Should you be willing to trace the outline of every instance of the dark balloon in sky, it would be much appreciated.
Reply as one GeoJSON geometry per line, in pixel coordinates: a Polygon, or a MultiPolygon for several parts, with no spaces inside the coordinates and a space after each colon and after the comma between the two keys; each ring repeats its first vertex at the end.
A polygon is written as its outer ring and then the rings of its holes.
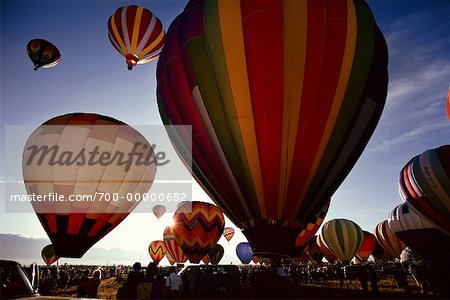
{"type": "Polygon", "coordinates": [[[35,72],[40,68],[49,68],[54,66],[59,63],[61,59],[61,55],[57,47],[51,43],[43,39],[34,39],[29,41],[27,45],[27,52],[29,57],[33,63],[35,72]]]}

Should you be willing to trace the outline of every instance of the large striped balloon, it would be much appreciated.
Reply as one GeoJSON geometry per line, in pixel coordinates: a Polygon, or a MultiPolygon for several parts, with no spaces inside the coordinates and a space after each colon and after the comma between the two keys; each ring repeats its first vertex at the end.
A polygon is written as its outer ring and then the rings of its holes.
{"type": "Polygon", "coordinates": [[[322,228],[320,235],[322,240],[335,256],[345,263],[347,263],[353,258],[363,242],[364,236],[362,229],[357,224],[352,221],[344,219],[334,219],[325,223],[322,228]]]}
{"type": "MultiPolygon", "coordinates": [[[[385,101],[387,89],[387,46],[367,4],[360,0],[306,1],[276,0],[272,1],[230,0],[207,1],[191,0],[181,14],[171,24],[165,45],[158,60],[157,77],[157,95],[161,118],[165,124],[192,125],[192,170],[197,181],[233,222],[242,229],[257,254],[295,255],[295,241],[302,228],[316,215],[342,182],[361,154],[374,130],[381,114],[385,101]]],[[[183,129],[174,129],[168,133],[182,159],[191,161],[185,145],[191,143],[191,136],[183,129]]]]}
{"type": "Polygon", "coordinates": [[[367,260],[372,253],[375,247],[377,242],[375,236],[371,233],[367,231],[363,231],[364,237],[363,242],[360,247],[356,254],[357,258],[361,261],[367,261],[367,260]]]}
{"type": "Polygon", "coordinates": [[[34,65],[34,69],[35,71],[42,67],[43,68],[49,68],[54,66],[59,63],[61,59],[61,55],[59,51],[56,46],[49,42],[43,39],[34,39],[29,41],[27,45],[27,53],[34,65]]]}
{"type": "Polygon", "coordinates": [[[173,228],[173,232],[176,240],[191,263],[199,263],[200,261],[218,241],[222,234],[224,229],[224,216],[222,210],[215,205],[207,203],[193,201],[195,202],[185,202],[178,207],[173,217],[174,223],[173,228]]]}
{"type": "Polygon", "coordinates": [[[430,221],[419,215],[409,207],[408,203],[403,203],[390,212],[388,219],[388,224],[390,228],[402,242],[423,257],[428,259],[440,261],[444,259],[450,259],[450,233],[446,232],[430,221]]]}
{"type": "Polygon", "coordinates": [[[240,261],[244,264],[248,264],[251,262],[253,258],[253,254],[252,249],[249,243],[247,242],[240,242],[236,247],[236,253],[240,261]]]}
{"type": "Polygon", "coordinates": [[[381,246],[394,258],[399,258],[402,251],[406,246],[394,233],[390,228],[388,224],[388,220],[385,220],[379,223],[378,223],[374,230],[374,235],[381,246]]]}
{"type": "Polygon", "coordinates": [[[108,21],[108,36],[111,43],[118,53],[123,56],[126,61],[129,71],[137,64],[141,64],[146,63],[156,58],[159,54],[164,44],[165,38],[165,33],[161,21],[148,9],[134,5],[118,8],[113,15],[111,15],[108,21]]]}
{"type": "Polygon", "coordinates": [[[429,150],[411,159],[403,168],[400,174],[399,181],[399,191],[402,198],[417,212],[446,230],[450,232],[450,145],[445,145],[438,148],[429,150]]]}
{"type": "Polygon", "coordinates": [[[151,242],[148,248],[148,250],[149,254],[153,261],[157,264],[163,259],[166,254],[167,249],[166,248],[164,241],[158,240],[151,242]]]}
{"type": "Polygon", "coordinates": [[[173,231],[173,227],[171,226],[167,226],[164,231],[163,235],[163,239],[166,246],[167,251],[175,261],[177,263],[183,264],[184,263],[188,260],[187,256],[184,254],[180,246],[176,240],[173,231]]]}
{"type": "Polygon", "coordinates": [[[142,194],[147,192],[152,184],[156,171],[156,164],[138,164],[136,160],[130,161],[129,168],[123,164],[123,156],[134,152],[154,162],[155,157],[150,143],[136,130],[124,123],[110,117],[96,114],[73,113],[53,118],[45,122],[32,133],[24,147],[22,168],[26,189],[29,194],[42,195],[56,194],[70,200],[76,197],[85,201],[61,202],[32,202],[33,207],[41,223],[55,248],[55,253],[62,257],[72,257],[79,258],[98,241],[122,222],[139,202],[126,200],[129,194],[142,194]],[[40,163],[40,159],[33,155],[32,148],[37,149],[44,147],[55,150],[40,163]],[[54,153],[59,163],[52,163],[54,153]],[[97,153],[94,157],[88,153],[97,153]]]}

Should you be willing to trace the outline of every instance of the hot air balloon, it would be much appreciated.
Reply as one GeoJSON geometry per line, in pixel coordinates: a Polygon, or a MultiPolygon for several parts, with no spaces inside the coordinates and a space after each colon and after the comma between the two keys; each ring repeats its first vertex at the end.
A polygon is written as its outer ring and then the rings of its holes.
{"type": "Polygon", "coordinates": [[[235,232],[233,228],[231,227],[226,227],[225,229],[224,227],[223,235],[228,242],[231,240],[234,235],[234,231],[235,232]]]}
{"type": "Polygon", "coordinates": [[[376,239],[374,235],[367,231],[363,231],[364,237],[363,241],[359,249],[356,254],[357,258],[362,262],[367,261],[367,260],[372,253],[376,245],[376,239]]]}
{"type": "Polygon", "coordinates": [[[49,42],[45,40],[41,39],[34,39],[29,41],[27,45],[27,52],[29,57],[33,63],[35,71],[41,68],[49,68],[54,66],[59,63],[61,59],[61,55],[59,51],[56,46],[49,42]]]}
{"type": "Polygon", "coordinates": [[[224,230],[224,217],[220,208],[212,204],[193,201],[195,202],[185,202],[175,211],[173,218],[174,223],[173,228],[173,232],[176,240],[191,263],[199,263],[200,261],[218,241],[224,230]]]}
{"type": "Polygon", "coordinates": [[[406,246],[403,242],[400,241],[388,225],[388,220],[385,220],[379,223],[378,223],[374,230],[374,235],[381,246],[394,258],[399,258],[402,251],[406,246]]]}
{"type": "Polygon", "coordinates": [[[168,253],[174,258],[175,262],[182,264],[186,262],[188,258],[187,257],[183,252],[177,241],[175,239],[172,226],[167,226],[164,231],[163,235],[163,239],[166,246],[167,252],[168,253]]]}
{"type": "Polygon", "coordinates": [[[446,108],[448,119],[450,119],[450,87],[449,87],[447,96],[446,101],[446,108]]]}
{"type": "Polygon", "coordinates": [[[353,258],[363,242],[364,236],[362,229],[357,224],[352,221],[344,219],[334,219],[325,223],[322,228],[320,235],[322,240],[335,256],[345,263],[348,263],[353,258]]]}
{"type": "Polygon", "coordinates": [[[27,192],[32,195],[63,197],[69,201],[33,201],[32,205],[41,223],[52,243],[58,256],[80,258],[87,250],[124,220],[139,202],[127,200],[127,194],[145,194],[152,184],[156,169],[156,164],[138,164],[136,160],[127,160],[129,155],[138,154],[152,162],[155,158],[151,145],[140,133],[124,123],[110,117],[94,114],[74,113],[56,117],[47,121],[33,132],[25,144],[23,155],[23,175],[27,192]],[[120,163],[127,161],[126,165],[120,163]]]}
{"type": "Polygon", "coordinates": [[[48,267],[59,259],[59,256],[56,255],[55,252],[54,248],[52,244],[49,244],[42,249],[41,254],[43,260],[48,267]]]}
{"type": "Polygon", "coordinates": [[[207,256],[212,265],[218,265],[224,254],[224,249],[220,244],[216,244],[215,246],[211,248],[212,249],[208,252],[207,256]]]}
{"type": "Polygon", "coordinates": [[[149,254],[153,261],[157,264],[163,259],[166,254],[167,249],[166,248],[164,241],[158,240],[151,242],[148,248],[148,250],[149,254]]]}
{"type": "Polygon", "coordinates": [[[328,211],[330,203],[328,200],[322,208],[306,226],[306,227],[302,229],[296,240],[296,246],[299,247],[304,248],[309,239],[315,236],[315,235],[322,223],[328,211]]]}
{"type": "Polygon", "coordinates": [[[410,206],[414,210],[419,214],[430,220],[450,233],[450,145],[445,145],[438,148],[429,150],[411,159],[403,168],[400,174],[399,181],[399,191],[401,196],[410,206]]]}
{"type": "Polygon", "coordinates": [[[409,207],[408,203],[403,203],[395,208],[389,215],[388,220],[389,227],[401,241],[424,258],[440,261],[448,259],[450,260],[450,233],[444,231],[433,223],[419,215],[409,207]]]}
{"type": "Polygon", "coordinates": [[[166,211],[166,210],[165,206],[161,205],[155,205],[152,210],[153,210],[153,213],[157,218],[159,222],[159,219],[163,216],[166,211]]]}
{"type": "Polygon", "coordinates": [[[251,260],[252,262],[253,256],[253,254],[252,249],[249,243],[247,242],[242,242],[238,244],[236,248],[236,253],[240,261],[244,264],[249,264],[251,260]]]}
{"type": "Polygon", "coordinates": [[[372,255],[375,259],[379,260],[383,260],[392,261],[396,259],[387,251],[381,245],[377,240],[376,243],[373,252],[372,250],[372,255]]]}
{"type": "Polygon", "coordinates": [[[170,264],[170,265],[174,265],[176,262],[175,258],[173,257],[172,256],[168,250],[166,246],[166,257],[170,264]]]}
{"type": "Polygon", "coordinates": [[[141,64],[149,62],[158,56],[164,44],[165,38],[165,33],[161,21],[148,9],[134,5],[118,8],[113,15],[111,15],[108,21],[108,36],[111,43],[118,53],[123,56],[126,61],[129,71],[137,64],[141,64]]]}
{"type": "Polygon", "coordinates": [[[317,245],[318,245],[324,255],[325,259],[330,263],[331,263],[337,260],[337,258],[326,245],[323,241],[319,233],[316,238],[317,245]]]}
{"type": "Polygon", "coordinates": [[[252,260],[254,264],[257,264],[259,261],[258,257],[256,256],[254,256],[252,260]]]}
{"type": "MultiPolygon", "coordinates": [[[[157,97],[161,117],[165,125],[192,125],[192,170],[196,180],[225,213],[244,233],[257,255],[295,255],[295,241],[300,232],[321,209],[342,182],[360,156],[375,128],[384,106],[387,89],[387,47],[368,6],[362,1],[231,1],[221,0],[212,2],[192,0],[170,26],[165,45],[158,60],[157,77],[157,97]]],[[[182,160],[190,161],[186,145],[191,144],[191,136],[182,128],[167,131],[182,160]]]]}
{"type": "Polygon", "coordinates": [[[321,263],[324,256],[324,255],[317,243],[315,235],[308,240],[307,245],[305,250],[308,255],[317,263],[321,263]]]}
{"type": "Polygon", "coordinates": [[[211,263],[210,262],[209,257],[206,255],[200,260],[205,264],[211,263]]]}

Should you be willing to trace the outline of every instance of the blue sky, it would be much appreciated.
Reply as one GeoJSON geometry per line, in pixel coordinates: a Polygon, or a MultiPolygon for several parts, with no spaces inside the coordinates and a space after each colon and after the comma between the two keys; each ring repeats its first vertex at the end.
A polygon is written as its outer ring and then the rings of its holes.
{"type": "MultiPolygon", "coordinates": [[[[122,1],[43,1],[1,0],[1,76],[0,135],[2,146],[0,150],[0,176],[5,182],[4,129],[6,125],[38,125],[54,116],[77,111],[99,113],[111,116],[132,125],[161,124],[156,104],[156,62],[140,65],[130,72],[121,58],[112,47],[107,36],[107,19],[118,7],[131,4],[141,5],[153,11],[161,20],[166,31],[175,16],[183,10],[186,1],[157,0],[128,2],[122,1]],[[58,46],[62,54],[61,63],[54,68],[35,72],[26,52],[26,44],[32,38],[45,38],[58,46]]],[[[333,197],[327,220],[338,217],[349,218],[371,232],[376,224],[387,217],[388,212],[401,202],[397,189],[397,180],[400,169],[412,156],[450,142],[450,125],[445,112],[445,99],[450,82],[450,2],[433,0],[370,0],[369,4],[388,43],[389,55],[389,91],[385,109],[378,126],[363,155],[333,197]]],[[[147,246],[150,241],[161,238],[163,227],[171,220],[168,214],[158,222],[152,214],[132,214],[110,234],[95,246],[105,249],[123,248],[126,239],[127,249],[141,253],[136,259],[148,262],[147,246]]],[[[0,233],[12,233],[37,238],[47,238],[34,214],[7,214],[0,204],[0,233]]],[[[233,251],[238,243],[246,239],[238,232],[229,244],[222,238],[219,242],[226,248],[223,262],[238,261],[233,251]]],[[[193,189],[194,200],[211,201],[196,184],[193,189]]],[[[0,192],[3,196],[4,183],[0,183],[0,192]]],[[[36,249],[37,260],[41,249],[36,249]]]]}

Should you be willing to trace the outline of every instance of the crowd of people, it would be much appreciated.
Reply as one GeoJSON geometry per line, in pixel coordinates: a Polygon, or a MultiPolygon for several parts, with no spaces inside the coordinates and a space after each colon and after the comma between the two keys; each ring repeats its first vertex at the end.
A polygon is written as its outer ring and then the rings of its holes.
{"type": "MultiPolygon", "coordinates": [[[[302,285],[325,283],[330,280],[336,280],[343,289],[345,281],[353,286],[359,281],[359,287],[363,293],[379,293],[379,280],[386,277],[394,278],[398,288],[403,289],[406,296],[410,295],[412,287],[408,282],[408,275],[412,276],[423,294],[441,297],[449,297],[450,270],[446,267],[437,268],[424,261],[403,264],[391,262],[387,263],[370,263],[346,266],[337,263],[331,264],[314,264],[310,263],[295,265],[288,262],[278,261],[268,266],[247,265],[240,268],[240,279],[241,289],[251,290],[254,298],[264,298],[271,295],[292,296],[298,292],[302,285]]],[[[86,298],[96,298],[101,281],[112,277],[119,287],[116,295],[116,299],[154,299],[169,298],[173,299],[188,297],[195,298],[197,275],[194,271],[182,277],[177,274],[181,267],[159,267],[154,262],[143,268],[140,263],[136,263],[132,266],[64,266],[46,268],[42,269],[39,291],[41,295],[54,295],[55,289],[67,289],[76,285],[77,297],[86,298]]]]}

